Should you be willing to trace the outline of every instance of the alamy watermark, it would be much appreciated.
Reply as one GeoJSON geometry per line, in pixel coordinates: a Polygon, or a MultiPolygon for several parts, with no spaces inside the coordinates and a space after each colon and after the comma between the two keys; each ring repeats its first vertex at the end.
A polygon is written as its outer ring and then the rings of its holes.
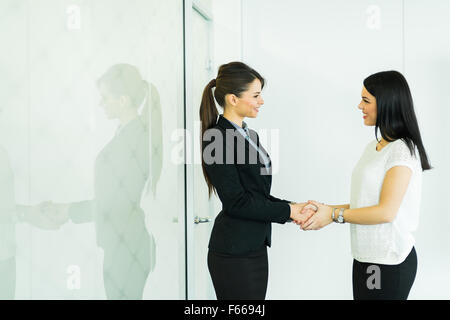
{"type": "Polygon", "coordinates": [[[370,265],[367,269],[366,273],[371,275],[367,278],[366,284],[368,289],[371,290],[377,289],[381,289],[381,270],[379,266],[377,265],[370,265]]]}
{"type": "Polygon", "coordinates": [[[79,290],[81,287],[81,270],[80,266],[76,265],[69,265],[66,271],[68,275],[66,282],[67,289],[70,290],[79,290]]]}
{"type": "Polygon", "coordinates": [[[366,27],[371,30],[381,30],[382,26],[381,21],[381,8],[377,5],[370,5],[366,10],[367,18],[366,23],[366,27]]]}
{"type": "Polygon", "coordinates": [[[201,156],[207,165],[216,164],[259,164],[270,163],[270,169],[267,169],[264,165],[261,169],[261,175],[269,175],[277,173],[279,168],[279,129],[258,129],[259,144],[255,131],[250,131],[249,139],[253,140],[251,144],[239,131],[232,129],[227,129],[224,131],[214,128],[207,130],[200,141],[200,122],[196,122],[194,126],[194,132],[184,129],[178,129],[173,131],[171,135],[171,142],[175,143],[170,151],[171,160],[173,164],[178,165],[185,163],[189,165],[194,164],[202,165],[201,156]],[[200,145],[204,143],[204,148],[200,145]],[[186,149],[184,143],[186,140],[186,149]]]}

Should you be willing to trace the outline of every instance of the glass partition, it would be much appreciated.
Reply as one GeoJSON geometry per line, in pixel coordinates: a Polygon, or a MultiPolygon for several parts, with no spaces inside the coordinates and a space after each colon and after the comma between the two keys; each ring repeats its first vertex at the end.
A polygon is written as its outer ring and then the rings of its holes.
{"type": "Polygon", "coordinates": [[[2,0],[0,4],[0,31],[3,48],[0,52],[0,110],[0,299],[183,299],[185,295],[184,216],[184,165],[172,151],[184,142],[172,134],[184,124],[183,93],[183,1],[136,0],[131,2],[123,0],[70,1],[52,0],[35,1],[17,0],[2,0]]]}

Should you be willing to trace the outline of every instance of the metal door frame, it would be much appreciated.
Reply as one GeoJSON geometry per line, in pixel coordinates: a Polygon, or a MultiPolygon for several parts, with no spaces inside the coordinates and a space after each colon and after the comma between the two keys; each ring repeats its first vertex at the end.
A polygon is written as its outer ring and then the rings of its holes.
{"type": "Polygon", "coordinates": [[[211,42],[210,53],[213,60],[213,26],[212,22],[213,20],[212,13],[202,6],[201,3],[195,0],[183,0],[183,17],[184,33],[183,37],[184,61],[184,125],[185,133],[184,146],[185,154],[184,152],[185,192],[185,299],[195,298],[194,295],[195,290],[193,278],[195,280],[194,267],[194,237],[194,219],[195,215],[194,200],[194,171],[193,165],[188,165],[188,162],[193,163],[194,156],[192,149],[189,153],[191,159],[187,159],[187,139],[190,139],[190,145],[193,149],[193,141],[196,137],[192,137],[194,130],[194,119],[192,100],[192,78],[194,74],[192,63],[192,10],[196,11],[210,23],[211,42]]]}

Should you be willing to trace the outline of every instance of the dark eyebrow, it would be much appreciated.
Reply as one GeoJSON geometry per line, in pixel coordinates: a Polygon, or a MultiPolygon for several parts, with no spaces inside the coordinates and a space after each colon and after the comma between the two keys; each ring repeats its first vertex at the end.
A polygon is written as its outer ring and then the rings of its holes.
{"type": "Polygon", "coordinates": [[[262,92],[254,92],[254,94],[260,94],[262,92]]]}
{"type": "Polygon", "coordinates": [[[362,98],[370,101],[370,99],[364,96],[362,96],[362,98]]]}

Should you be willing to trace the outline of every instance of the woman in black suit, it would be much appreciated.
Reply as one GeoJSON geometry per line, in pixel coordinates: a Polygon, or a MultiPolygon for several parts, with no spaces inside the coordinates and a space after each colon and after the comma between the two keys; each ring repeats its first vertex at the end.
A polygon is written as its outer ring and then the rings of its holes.
{"type": "Polygon", "coordinates": [[[233,62],[220,66],[217,78],[212,80],[204,90],[200,110],[200,117],[202,124],[202,166],[210,197],[212,192],[217,193],[222,203],[222,210],[216,217],[209,244],[208,263],[209,270],[218,299],[264,299],[267,287],[268,271],[267,246],[271,246],[271,222],[283,224],[292,220],[299,224],[307,220],[307,216],[300,213],[305,204],[295,203],[270,196],[271,180],[271,164],[270,157],[261,145],[257,133],[246,126],[244,117],[256,118],[263,101],[261,91],[264,85],[264,80],[258,72],[241,62],[233,62]],[[224,110],[223,115],[219,115],[215,105],[214,98],[224,110]],[[214,97],[212,90],[215,86],[214,97]]]}

